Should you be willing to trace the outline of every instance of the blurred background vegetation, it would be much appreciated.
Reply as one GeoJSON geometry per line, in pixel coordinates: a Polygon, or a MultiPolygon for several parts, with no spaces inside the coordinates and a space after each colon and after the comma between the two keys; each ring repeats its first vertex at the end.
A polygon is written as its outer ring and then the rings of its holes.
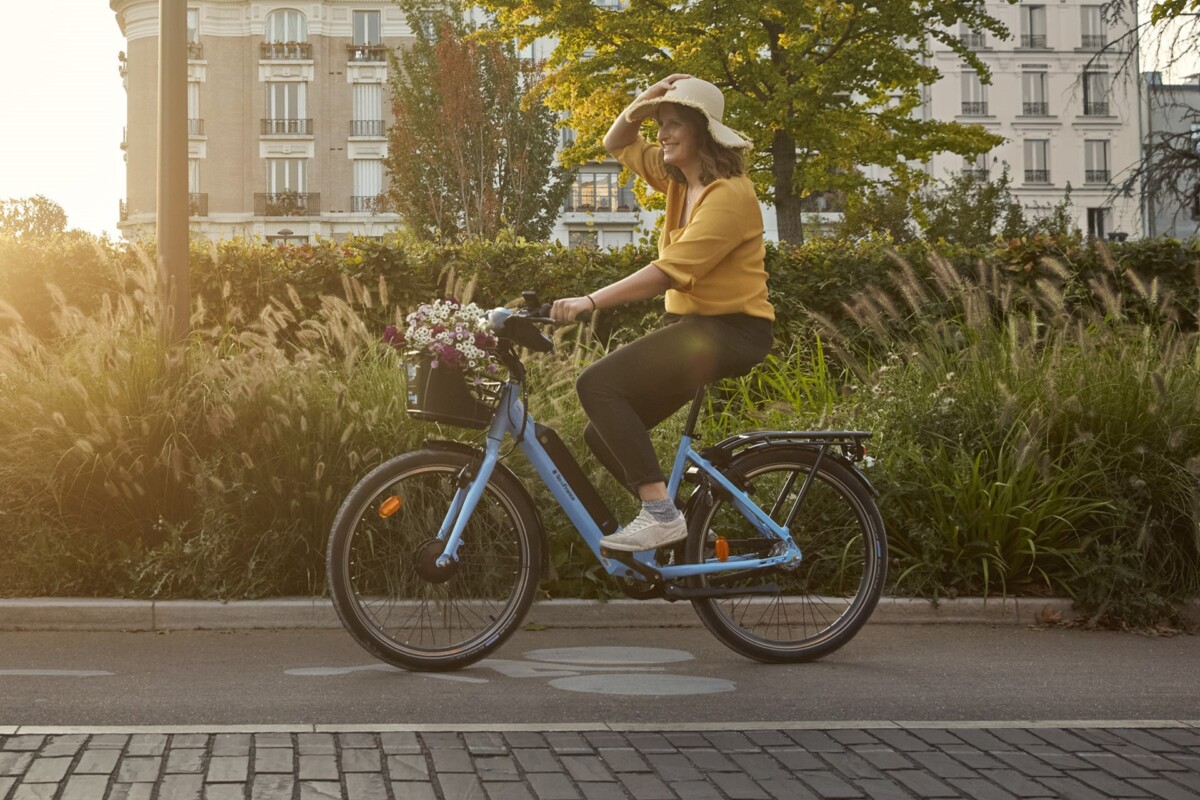
{"type": "MultiPolygon", "coordinates": [[[[484,307],[512,303],[527,288],[547,298],[584,293],[648,263],[655,253],[644,245],[606,253],[526,241],[512,236],[441,246],[403,236],[283,247],[240,241],[192,243],[193,333],[185,349],[166,352],[156,338],[153,243],[121,244],[52,226],[50,230],[0,230],[0,549],[0,595],[237,598],[323,594],[325,537],[343,495],[370,467],[433,436],[474,439],[475,433],[410,422],[396,353],[379,342],[383,327],[457,282],[474,279],[473,300],[484,307]]],[[[753,374],[715,390],[703,425],[706,440],[748,427],[872,429],[870,477],[878,490],[891,544],[890,593],[936,599],[967,595],[1069,595],[1092,623],[1141,626],[1173,621],[1180,602],[1200,595],[1200,352],[1197,325],[1200,244],[1163,239],[1095,244],[1071,231],[1042,225],[970,242],[867,230],[850,237],[768,248],[770,286],[778,317],[775,353],[753,374]]],[[[556,353],[530,361],[533,413],[557,428],[619,514],[633,513],[630,499],[586,453],[573,383],[580,366],[657,323],[659,302],[646,302],[599,315],[593,327],[562,328],[556,353]]],[[[530,481],[548,528],[552,555],[543,596],[608,597],[617,593],[543,489],[530,481]]],[[[665,454],[682,424],[676,418],[655,432],[665,454]]]]}

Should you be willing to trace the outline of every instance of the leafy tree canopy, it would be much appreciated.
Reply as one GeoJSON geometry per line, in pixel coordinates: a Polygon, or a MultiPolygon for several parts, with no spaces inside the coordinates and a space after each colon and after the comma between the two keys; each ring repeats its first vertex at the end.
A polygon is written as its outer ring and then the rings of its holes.
{"type": "Polygon", "coordinates": [[[61,206],[43,195],[37,195],[27,198],[14,198],[0,201],[0,234],[7,234],[18,237],[47,237],[62,233],[66,229],[67,215],[61,206]]]}
{"type": "Polygon", "coordinates": [[[726,122],[753,141],[752,174],[763,200],[775,204],[784,241],[801,240],[801,200],[808,192],[859,189],[872,182],[861,167],[886,167],[891,184],[913,187],[926,180],[923,172],[910,166],[944,150],[970,156],[985,152],[1003,140],[979,127],[921,118],[922,90],[941,76],[932,59],[932,42],[943,43],[986,78],[988,69],[958,40],[959,25],[1005,37],[1006,27],[985,12],[985,3],[971,0],[878,0],[870,4],[820,0],[636,0],[598,5],[590,0],[480,0],[496,13],[501,35],[525,42],[547,36],[558,40],[543,81],[550,106],[569,115],[568,124],[579,132],[576,145],[565,153],[566,163],[579,163],[599,156],[602,134],[633,93],[675,71],[704,77],[722,87],[726,95],[726,122]]]}

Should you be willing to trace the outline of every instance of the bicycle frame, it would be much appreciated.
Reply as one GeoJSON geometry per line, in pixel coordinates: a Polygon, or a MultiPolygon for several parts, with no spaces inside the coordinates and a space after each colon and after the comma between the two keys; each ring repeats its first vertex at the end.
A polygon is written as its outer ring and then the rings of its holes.
{"type": "MultiPolygon", "coordinates": [[[[498,406],[486,438],[483,457],[469,483],[458,487],[437,537],[447,543],[437,563],[440,568],[454,561],[466,526],[499,460],[500,448],[506,436],[513,436],[536,471],[576,529],[610,575],[644,580],[644,575],[616,560],[601,554],[600,545],[603,534],[542,445],[531,432],[535,423],[520,399],[520,384],[511,380],[501,386],[498,406]]],[[[634,560],[669,581],[719,572],[797,565],[803,556],[786,528],[777,524],[738,487],[693,449],[690,424],[683,435],[675,456],[668,484],[669,496],[676,497],[688,466],[696,468],[731,497],[736,508],[765,535],[781,542],[768,557],[732,556],[725,561],[711,560],[699,564],[677,565],[657,565],[654,550],[630,554],[634,560]]]]}

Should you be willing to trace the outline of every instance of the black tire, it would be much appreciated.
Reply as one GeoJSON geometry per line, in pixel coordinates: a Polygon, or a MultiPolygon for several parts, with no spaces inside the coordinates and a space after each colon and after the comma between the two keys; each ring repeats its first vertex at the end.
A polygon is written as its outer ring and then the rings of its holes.
{"type": "MultiPolygon", "coordinates": [[[[826,455],[789,530],[805,557],[799,567],[754,574],[721,573],[692,579],[695,586],[760,586],[775,582],[778,594],[692,599],[693,605],[706,627],[728,647],[750,658],[765,662],[800,662],[818,659],[846,644],[866,622],[876,605],[885,580],[887,547],[883,522],[868,489],[847,467],[826,455]]],[[[740,455],[732,461],[733,471],[742,476],[753,500],[782,525],[816,460],[816,453],[806,448],[780,446],[740,455]]],[[[731,555],[768,552],[774,541],[763,537],[729,502],[711,493],[699,499],[689,519],[686,563],[698,563],[714,557],[716,536],[725,536],[731,555]]]]}
{"type": "Polygon", "coordinates": [[[481,659],[502,644],[526,615],[536,593],[542,556],[542,536],[537,515],[523,491],[507,473],[494,472],[464,532],[457,565],[446,571],[434,569],[431,554],[441,546],[434,540],[453,498],[461,471],[477,459],[466,453],[424,450],[397,457],[377,467],[352,489],[337,514],[328,544],[327,577],[334,606],[342,622],[354,639],[372,655],[390,664],[412,670],[437,671],[457,669],[481,659]],[[399,498],[399,507],[387,516],[382,505],[391,498],[399,498]]]}

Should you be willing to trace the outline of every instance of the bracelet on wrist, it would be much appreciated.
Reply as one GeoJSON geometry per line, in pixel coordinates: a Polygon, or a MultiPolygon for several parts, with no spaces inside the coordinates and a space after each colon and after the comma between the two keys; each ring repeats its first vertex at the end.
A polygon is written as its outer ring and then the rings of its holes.
{"type": "Polygon", "coordinates": [[[589,294],[584,297],[590,301],[591,307],[592,312],[594,312],[598,309],[594,300],[589,294]]]}

